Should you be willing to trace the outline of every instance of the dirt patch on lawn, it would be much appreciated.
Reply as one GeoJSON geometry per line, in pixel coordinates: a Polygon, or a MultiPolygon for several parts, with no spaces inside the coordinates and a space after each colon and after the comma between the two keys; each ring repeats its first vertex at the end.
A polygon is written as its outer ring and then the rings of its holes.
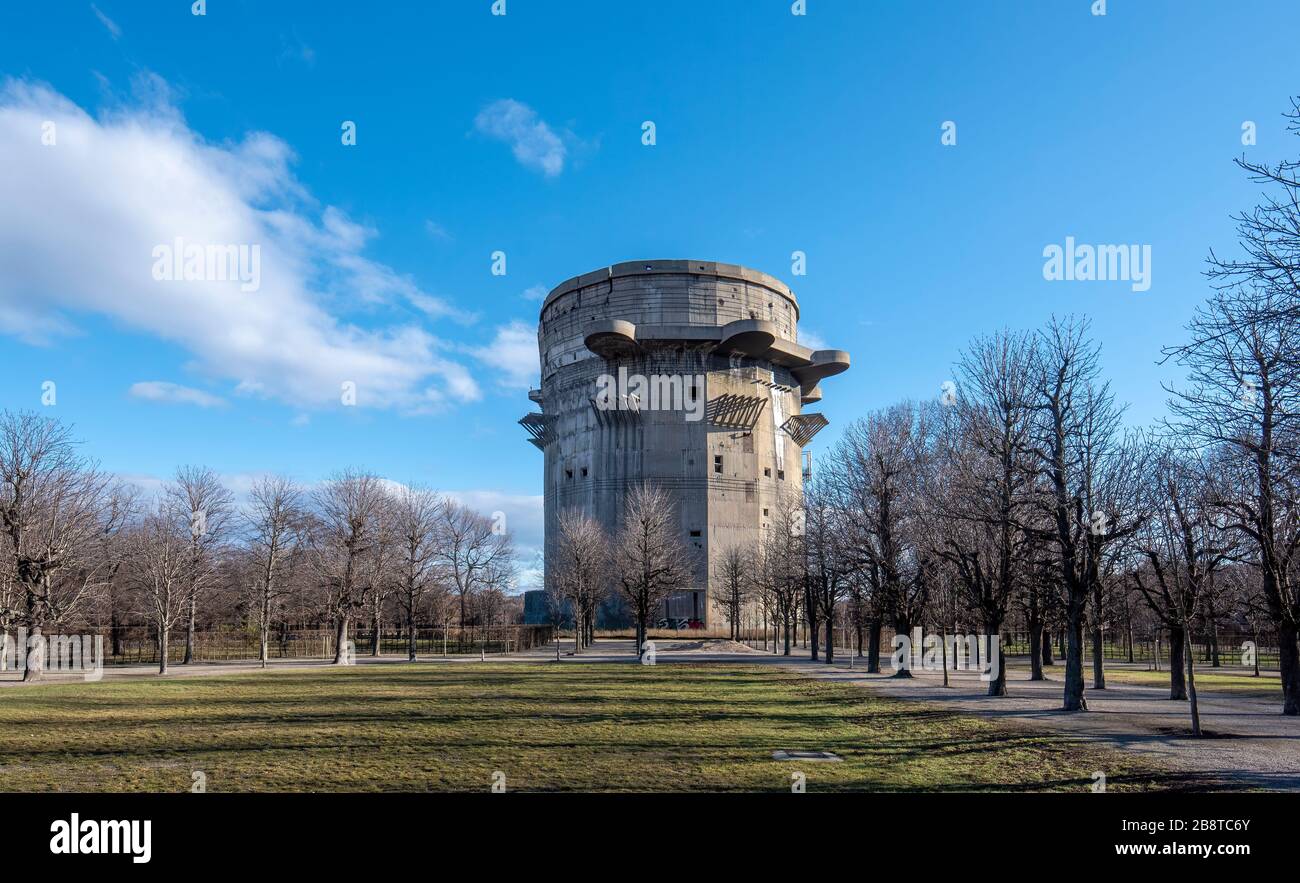
{"type": "Polygon", "coordinates": [[[743,653],[750,654],[760,652],[745,644],[727,639],[703,639],[695,641],[657,642],[659,652],[717,653],[743,653]]]}

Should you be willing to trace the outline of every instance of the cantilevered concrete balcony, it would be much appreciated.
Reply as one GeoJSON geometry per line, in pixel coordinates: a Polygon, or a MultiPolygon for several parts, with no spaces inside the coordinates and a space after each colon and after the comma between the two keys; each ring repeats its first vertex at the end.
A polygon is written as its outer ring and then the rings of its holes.
{"type": "Polygon", "coordinates": [[[776,326],[769,321],[754,319],[729,322],[720,329],[721,340],[718,349],[725,352],[739,352],[755,358],[761,358],[766,354],[778,337],[776,326]]]}
{"type": "Polygon", "coordinates": [[[637,325],[626,320],[606,319],[591,322],[584,328],[584,343],[591,352],[608,359],[632,356],[641,351],[642,345],[679,343],[696,346],[712,346],[715,352],[725,355],[740,353],[751,358],[765,360],[789,369],[800,385],[801,399],[805,404],[821,400],[820,380],[846,371],[850,366],[850,354],[841,350],[813,350],[779,336],[773,322],[756,319],[740,320],[721,325],[637,325]]]}
{"type": "Polygon", "coordinates": [[[633,323],[616,319],[606,319],[592,322],[584,329],[584,345],[592,352],[604,358],[610,359],[635,354],[639,349],[636,336],[638,330],[633,323]]]}

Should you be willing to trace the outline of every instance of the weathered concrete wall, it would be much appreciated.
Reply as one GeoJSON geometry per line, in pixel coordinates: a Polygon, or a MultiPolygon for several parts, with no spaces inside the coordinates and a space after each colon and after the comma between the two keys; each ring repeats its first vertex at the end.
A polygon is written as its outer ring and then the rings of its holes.
{"type": "Polygon", "coordinates": [[[782,424],[820,396],[818,380],[849,367],[846,352],[809,350],[796,344],[799,305],[785,285],[765,274],[739,266],[695,261],[645,261],[622,264],[576,277],[556,287],[543,304],[538,334],[543,385],[529,395],[542,409],[531,418],[535,444],[544,451],[546,548],[549,556],[559,512],[573,507],[596,517],[612,535],[620,525],[624,494],[632,486],[647,479],[674,493],[683,541],[694,556],[695,579],[663,614],[717,625],[717,615],[708,602],[718,551],[731,543],[755,547],[783,495],[801,496],[801,449],[782,424]],[[648,398],[633,410],[612,399],[613,409],[598,407],[601,377],[617,377],[622,368],[627,376],[680,378],[680,408],[654,408],[648,398]]]}

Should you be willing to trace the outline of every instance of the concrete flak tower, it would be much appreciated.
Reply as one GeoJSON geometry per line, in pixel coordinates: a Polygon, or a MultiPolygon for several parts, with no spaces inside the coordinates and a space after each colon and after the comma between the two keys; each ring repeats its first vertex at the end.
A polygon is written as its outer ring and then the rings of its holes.
{"type": "Polygon", "coordinates": [[[714,604],[718,550],[733,545],[757,549],[781,504],[801,497],[804,474],[803,448],[827,422],[823,415],[802,410],[821,399],[820,381],[849,368],[849,354],[839,350],[812,350],[797,344],[798,302],[788,287],[770,275],[737,265],[687,260],[655,260],[622,263],[572,278],[553,289],[542,304],[538,335],[542,385],[528,396],[540,409],[520,421],[544,456],[545,555],[550,569],[559,513],[572,507],[596,518],[612,536],[620,527],[626,490],[646,479],[669,491],[677,502],[682,542],[695,556],[695,579],[667,604],[660,618],[693,621],[710,628],[719,624],[714,604]]]}

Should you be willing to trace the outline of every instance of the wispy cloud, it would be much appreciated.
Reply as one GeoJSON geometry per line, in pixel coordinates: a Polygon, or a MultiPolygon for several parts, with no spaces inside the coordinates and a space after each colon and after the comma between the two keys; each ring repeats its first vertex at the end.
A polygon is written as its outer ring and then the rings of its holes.
{"type": "Polygon", "coordinates": [[[128,393],[134,398],[157,402],[194,405],[203,408],[222,407],[228,404],[225,399],[197,389],[165,381],[143,381],[132,384],[128,393]]]}
{"type": "Polygon", "coordinates": [[[89,6],[93,13],[100,22],[108,31],[114,41],[118,40],[122,33],[121,28],[93,3],[89,6]]]}
{"type": "Polygon", "coordinates": [[[827,345],[821,335],[814,331],[800,326],[797,331],[797,342],[801,345],[809,348],[815,350],[825,349],[827,345]]]}
{"type": "Polygon", "coordinates": [[[166,82],[154,75],[141,78],[135,96],[95,117],[44,84],[10,80],[0,82],[0,150],[7,167],[0,179],[0,204],[16,209],[0,215],[0,332],[40,345],[74,332],[83,316],[104,316],[184,349],[193,357],[187,367],[213,380],[230,382],[237,392],[283,401],[297,408],[339,407],[342,382],[356,383],[357,405],[423,413],[482,396],[467,367],[451,356],[455,346],[429,333],[423,322],[436,318],[473,319],[393,268],[365,256],[364,249],[379,233],[333,206],[320,206],[293,174],[294,152],[276,136],[253,131],[237,142],[210,143],[187,125],[166,82]],[[259,246],[260,288],[242,292],[238,281],[215,278],[157,281],[154,250],[177,240],[209,246],[259,246]],[[56,124],[57,142],[45,147],[37,136],[46,120],[56,124]]]}
{"type": "Polygon", "coordinates": [[[282,62],[287,61],[300,63],[310,67],[314,67],[315,57],[315,51],[300,38],[296,32],[291,35],[281,34],[281,51],[277,59],[282,62]]]}
{"type": "Polygon", "coordinates": [[[537,384],[540,370],[536,329],[521,321],[516,320],[497,328],[492,342],[488,346],[471,349],[471,353],[483,363],[499,372],[498,384],[509,389],[530,389],[537,384]]]}
{"type": "Polygon", "coordinates": [[[544,299],[550,290],[543,284],[536,284],[528,288],[523,292],[522,296],[525,300],[534,301],[540,301],[544,299]]]}
{"type": "Polygon", "coordinates": [[[529,106],[512,99],[500,99],[484,107],[476,117],[475,128],[483,135],[509,144],[517,161],[527,168],[542,172],[547,177],[557,177],[563,170],[568,150],[563,138],[529,106]]]}
{"type": "Polygon", "coordinates": [[[436,240],[449,241],[453,238],[448,230],[442,225],[432,220],[426,219],[424,227],[427,235],[436,240]]]}

